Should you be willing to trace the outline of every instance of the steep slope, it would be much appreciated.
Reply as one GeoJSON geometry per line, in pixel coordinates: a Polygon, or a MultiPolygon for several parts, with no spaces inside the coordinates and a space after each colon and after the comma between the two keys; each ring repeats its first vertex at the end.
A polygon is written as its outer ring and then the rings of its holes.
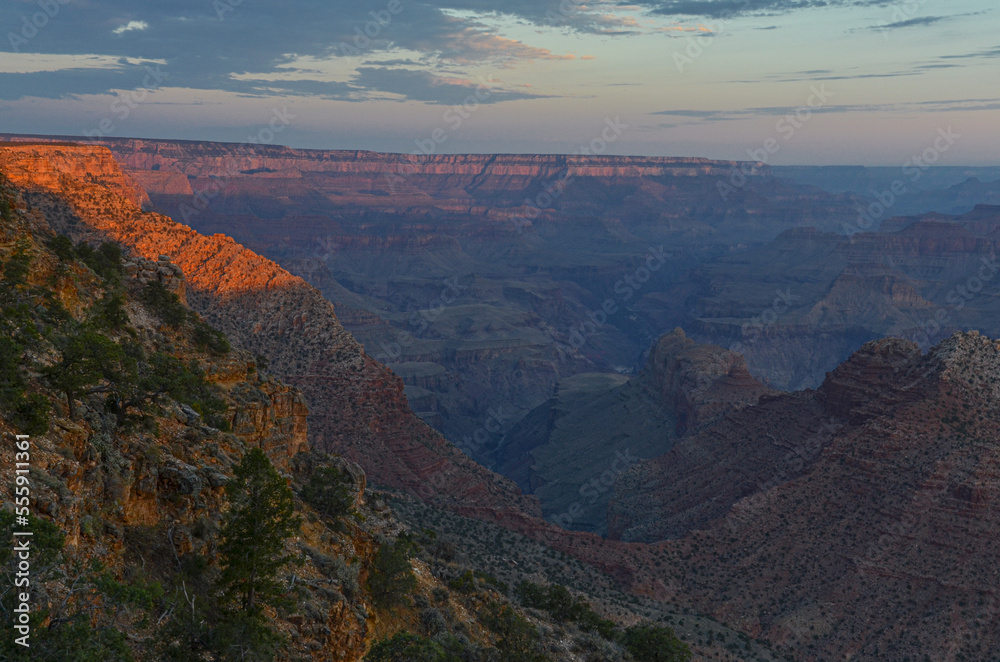
{"type": "Polygon", "coordinates": [[[224,236],[204,236],[162,215],[142,212],[134,201],[117,193],[134,189],[104,148],[43,144],[4,144],[0,146],[0,165],[15,184],[24,188],[28,208],[44,212],[51,225],[77,239],[109,238],[148,258],[169,254],[187,276],[187,295],[192,307],[240,346],[267,358],[272,370],[289,383],[301,388],[310,406],[310,440],[315,448],[337,452],[362,464],[373,481],[417,493],[423,498],[472,506],[535,512],[532,502],[520,496],[513,485],[475,464],[410,412],[399,379],[367,355],[338,322],[332,306],[311,286],[224,236]],[[115,188],[94,184],[98,182],[119,182],[115,188]]]}
{"type": "Polygon", "coordinates": [[[558,380],[583,372],[637,371],[652,341],[681,321],[652,324],[640,302],[707,258],[766,241],[788,228],[806,224],[833,231],[853,215],[851,198],[774,180],[759,164],[698,159],[581,155],[456,155],[421,157],[353,151],[296,150],[276,145],[244,145],[186,141],[111,139],[104,141],[124,169],[146,186],[157,209],[205,234],[221,232],[310,282],[335,304],[341,321],[371,355],[403,377],[411,407],[465,451],[487,465],[491,459],[480,451],[498,445],[506,430],[495,431],[491,412],[502,411],[508,426],[553,396],[558,380]]]}
{"type": "MultiPolygon", "coordinates": [[[[152,659],[161,636],[180,621],[178,602],[184,580],[194,596],[190,562],[207,561],[199,579],[204,584],[217,567],[218,530],[226,499],[224,488],[241,456],[250,448],[263,448],[278,471],[302,480],[329,460],[308,454],[306,408],[301,392],[261,373],[248,351],[232,349],[211,329],[178,302],[149,299],[152,291],[184,293],[183,273],[172,263],[135,257],[120,262],[115,250],[98,252],[56,241],[43,214],[25,211],[0,179],[0,208],[16,200],[0,221],[0,354],[0,431],[6,439],[0,450],[0,466],[13,474],[16,461],[28,464],[28,523],[17,530],[31,530],[32,659],[152,659]],[[27,432],[31,436],[22,450],[6,440],[27,432]]],[[[270,612],[271,624],[292,642],[287,655],[304,660],[360,660],[372,635],[365,619],[349,618],[354,610],[366,610],[364,595],[339,590],[311,558],[296,569],[304,586],[298,595],[312,610],[270,612]]],[[[370,564],[377,545],[373,532],[347,526],[348,535],[333,536],[314,511],[300,503],[310,520],[292,546],[299,555],[306,549],[370,564]]],[[[356,464],[340,461],[359,508],[365,476],[356,464]]],[[[14,522],[14,490],[4,490],[0,514],[6,536],[14,522]]],[[[11,577],[5,552],[0,581],[5,619],[10,618],[11,577]]],[[[0,646],[0,658],[23,659],[7,636],[0,646]]]]}
{"type": "Polygon", "coordinates": [[[859,232],[849,237],[806,228],[787,231],[767,245],[706,262],[662,292],[651,295],[643,304],[648,316],[662,325],[680,323],[696,340],[727,346],[745,355],[751,373],[782,389],[817,387],[825,375],[865,342],[882,337],[895,336],[913,340],[926,349],[959,329],[977,329],[993,335],[1000,335],[1000,311],[996,296],[1000,280],[1000,208],[983,205],[959,217],[936,214],[885,220],[879,232],[859,232]]]}
{"type": "MultiPolygon", "coordinates": [[[[263,373],[248,351],[237,349],[183,304],[187,288],[182,270],[165,259],[122,258],[119,246],[106,242],[96,248],[52,233],[43,213],[27,211],[23,196],[8,187],[0,170],[0,435],[0,467],[22,478],[0,497],[0,530],[28,543],[0,554],[0,610],[8,636],[17,622],[31,651],[24,653],[11,635],[0,640],[0,660],[251,660],[352,662],[395,648],[395,659],[436,658],[474,662],[528,658],[551,662],[582,662],[595,656],[631,661],[626,627],[655,617],[657,606],[642,613],[624,604],[594,612],[585,591],[571,594],[576,620],[527,602],[422,522],[409,526],[396,519],[379,494],[367,491],[365,474],[357,464],[310,450],[307,443],[307,410],[300,392],[263,373]],[[279,571],[275,587],[284,601],[268,600],[257,617],[230,601],[224,572],[233,566],[227,517],[242,502],[232,488],[251,449],[263,449],[300,519],[279,549],[295,562],[279,571]],[[25,602],[28,627],[11,611],[25,602]],[[16,581],[30,561],[29,585],[16,581]]],[[[258,511],[250,543],[265,539],[272,530],[258,511]]],[[[735,638],[735,633],[706,618],[697,620],[718,636],[735,638]]],[[[721,646],[698,639],[696,652],[714,655],[721,646]]],[[[515,587],[528,574],[515,568],[503,576],[515,587]]],[[[760,645],[744,660],[774,660],[760,645]]],[[[246,537],[238,559],[249,553],[246,537]]],[[[676,642],[668,629],[657,631],[676,642]]]]}
{"type": "Polygon", "coordinates": [[[1000,601],[996,591],[1000,558],[995,542],[1000,525],[1000,343],[973,331],[956,334],[923,355],[913,342],[890,339],[870,343],[831,374],[819,390],[770,398],[681,443],[664,458],[634,466],[616,485],[614,531],[637,538],[685,537],[664,546],[673,553],[673,564],[662,576],[661,595],[690,594],[697,606],[766,638],[797,659],[903,659],[994,660],[1000,653],[1000,601]]]}
{"type": "MultiPolygon", "coordinates": [[[[38,191],[8,189],[0,173],[0,434],[30,433],[32,563],[33,655],[39,659],[225,659],[231,644],[253,659],[272,659],[268,641],[257,640],[237,613],[217,608],[221,520],[233,501],[226,487],[240,458],[250,448],[262,448],[296,493],[295,510],[304,520],[284,549],[299,561],[278,577],[288,604],[266,607],[264,622],[279,635],[276,661],[335,660],[358,662],[367,650],[411,647],[472,662],[487,662],[501,658],[580,662],[596,659],[632,660],[629,628],[657,621],[678,625],[700,660],[714,659],[729,647],[741,646],[733,660],[774,662],[767,648],[715,622],[651,600],[639,608],[613,591],[614,606],[604,597],[590,606],[590,584],[607,596],[611,580],[579,565],[573,569],[580,585],[551,604],[529,602],[517,587],[522,580],[543,581],[538,590],[565,578],[534,563],[506,565],[500,582],[475,548],[505,554],[497,545],[502,536],[534,558],[557,558],[551,549],[479,523],[479,530],[440,538],[433,528],[462,518],[421,504],[429,515],[401,524],[383,503],[399,494],[369,493],[362,468],[342,458],[331,458],[308,448],[307,412],[301,392],[263,373],[249,352],[235,348],[184,305],[190,285],[181,269],[166,258],[121,257],[120,248],[107,242],[96,248],[52,233],[48,219],[64,223],[62,206],[27,208],[38,191]],[[378,579],[405,570],[413,582],[387,606],[378,579]],[[382,559],[385,549],[410,549],[417,555],[394,570],[382,559]],[[337,496],[338,510],[315,492],[331,488],[337,496]],[[84,381],[63,379],[69,373],[85,375],[84,381]]],[[[0,609],[10,614],[14,563],[9,549],[0,562],[0,609]]],[[[13,444],[2,444],[0,466],[9,469],[26,460],[13,444]]],[[[12,497],[0,499],[0,527],[8,532],[14,523],[12,497]]],[[[10,638],[0,642],[0,657],[14,656],[10,638]]]]}
{"type": "Polygon", "coordinates": [[[665,454],[677,440],[725,417],[729,413],[754,404],[771,391],[750,376],[740,356],[717,346],[698,345],[678,329],[658,339],[641,374],[630,380],[618,375],[580,375],[561,381],[555,399],[538,408],[515,426],[496,455],[500,472],[516,478],[523,488],[540,498],[544,516],[566,528],[606,534],[608,502],[615,479],[637,461],[665,454]]]}

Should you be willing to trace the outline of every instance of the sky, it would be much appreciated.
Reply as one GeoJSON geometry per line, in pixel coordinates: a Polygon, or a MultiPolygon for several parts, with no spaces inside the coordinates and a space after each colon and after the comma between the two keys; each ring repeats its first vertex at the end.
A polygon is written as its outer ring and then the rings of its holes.
{"type": "Polygon", "coordinates": [[[1000,13],[993,0],[649,0],[634,3],[569,0],[142,0],[0,0],[0,132],[101,137],[136,137],[274,143],[306,148],[370,150],[409,153],[586,153],[685,156],[764,161],[774,165],[903,165],[916,159],[939,165],[1000,165],[1000,13]]]}

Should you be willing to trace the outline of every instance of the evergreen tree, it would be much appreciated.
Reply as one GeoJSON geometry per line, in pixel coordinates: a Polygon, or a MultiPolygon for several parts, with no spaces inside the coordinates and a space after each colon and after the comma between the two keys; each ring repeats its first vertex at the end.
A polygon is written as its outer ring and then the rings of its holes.
{"type": "Polygon", "coordinates": [[[89,388],[103,380],[113,381],[117,375],[116,369],[122,358],[122,350],[118,345],[104,335],[89,330],[68,338],[62,350],[62,356],[59,362],[45,369],[45,375],[51,385],[66,395],[70,418],[75,420],[75,397],[90,392],[89,388]]]}
{"type": "Polygon", "coordinates": [[[293,494],[285,479],[280,476],[262,450],[255,448],[246,453],[234,472],[234,479],[227,484],[226,492],[231,506],[223,518],[220,551],[222,573],[220,582],[226,601],[238,604],[241,611],[256,615],[263,604],[273,604],[281,596],[282,588],[277,579],[277,573],[291,562],[294,556],[284,552],[285,540],[299,530],[301,519],[294,514],[293,494]]]}

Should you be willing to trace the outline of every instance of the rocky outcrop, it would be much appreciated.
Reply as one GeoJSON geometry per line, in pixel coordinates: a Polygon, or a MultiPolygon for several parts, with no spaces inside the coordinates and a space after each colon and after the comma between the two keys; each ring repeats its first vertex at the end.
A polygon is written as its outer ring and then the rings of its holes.
{"type": "Polygon", "coordinates": [[[310,407],[310,441],[314,447],[341,454],[360,463],[374,482],[405,489],[433,501],[535,511],[537,507],[508,482],[477,465],[411,413],[400,380],[369,356],[338,322],[332,305],[310,285],[223,235],[205,236],[164,216],[143,212],[115,186],[107,190],[81,173],[97,170],[110,182],[121,176],[106,148],[86,146],[77,151],[66,145],[0,145],[0,165],[14,183],[24,188],[28,205],[44,213],[53,227],[78,239],[113,239],[147,260],[168,256],[184,271],[188,303],[236,344],[268,359],[271,371],[302,390],[310,407]]]}
{"type": "MultiPolygon", "coordinates": [[[[1000,526],[1000,342],[973,332],[955,334],[922,356],[913,344],[890,340],[868,345],[836,372],[819,393],[806,396],[846,413],[841,426],[829,431],[802,471],[759,486],[714,519],[670,546],[682,570],[672,575],[677,592],[696,596],[695,603],[724,619],[775,643],[787,653],[805,659],[920,659],[994,659],[1000,652],[1000,600],[996,588],[1000,556],[994,541],[1000,526]]],[[[773,412],[771,432],[780,442],[779,430],[795,423],[787,409],[773,412]]],[[[764,427],[742,441],[767,447],[773,444],[764,427]]],[[[792,450],[811,448],[807,428],[790,440],[792,450]]],[[[772,461],[780,467],[784,450],[772,446],[772,461]]],[[[714,475],[713,465],[697,469],[706,476],[714,475]]]]}
{"type": "Polygon", "coordinates": [[[66,178],[95,185],[114,193],[139,207],[148,206],[150,201],[145,190],[121,170],[111,153],[105,147],[71,142],[62,143],[49,141],[37,142],[25,141],[0,143],[7,157],[4,162],[5,173],[13,182],[30,181],[36,185],[55,190],[61,186],[66,178]],[[39,149],[44,149],[47,157],[43,160],[35,159],[39,149]]]}
{"type": "MultiPolygon", "coordinates": [[[[561,380],[555,398],[538,408],[514,426],[496,455],[499,469],[540,499],[545,517],[567,528],[606,534],[608,505],[615,480],[638,461],[663,455],[681,439],[753,404],[772,391],[749,375],[741,356],[721,347],[698,344],[686,337],[683,331],[678,329],[661,337],[654,345],[641,373],[630,380],[623,375],[584,374],[561,380]]],[[[654,518],[660,511],[651,511],[654,518]]]]}
{"type": "Polygon", "coordinates": [[[160,255],[155,262],[138,255],[130,258],[124,262],[124,269],[126,274],[143,284],[155,281],[160,283],[167,291],[177,295],[179,300],[186,305],[187,301],[185,281],[182,268],[170,262],[169,256],[160,255]]]}
{"type": "MultiPolygon", "coordinates": [[[[221,233],[315,285],[337,308],[341,324],[379,361],[388,365],[434,362],[448,374],[430,389],[405,378],[407,386],[427,389],[415,402],[424,417],[462,448],[498,444],[503,432],[475,445],[491,412],[500,409],[514,422],[553,396],[557,381],[581,372],[638,371],[653,339],[679,324],[694,332],[681,315],[664,320],[658,295],[702,259],[768,241],[784,229],[804,224],[837,230],[854,206],[850,199],[776,180],[759,164],[701,159],[599,155],[438,155],[429,157],[342,150],[298,150],[280,146],[160,140],[107,139],[103,142],[127,172],[147,187],[158,210],[206,235],[221,233]],[[614,312],[595,328],[590,315],[603,316],[605,303],[614,312]]],[[[492,467],[489,456],[472,449],[472,457],[492,467]]]]}
{"type": "Polygon", "coordinates": [[[717,346],[701,345],[688,338],[681,329],[675,329],[672,333],[662,336],[653,347],[644,369],[639,377],[645,388],[655,394],[663,404],[673,410],[677,418],[677,433],[679,437],[717,421],[730,412],[755,403],[770,390],[751,376],[741,355],[717,346]]]}
{"type": "Polygon", "coordinates": [[[914,384],[904,385],[900,372],[910,371],[921,350],[915,343],[896,339],[887,339],[867,344],[828,376],[821,389],[784,394],[761,392],[758,406],[733,411],[732,415],[681,441],[663,456],[634,466],[617,481],[609,512],[609,535],[617,539],[650,541],[680,537],[725,515],[740,499],[798,477],[820,459],[823,449],[844,429],[852,429],[905,403],[915,401],[926,394],[914,384]]]}

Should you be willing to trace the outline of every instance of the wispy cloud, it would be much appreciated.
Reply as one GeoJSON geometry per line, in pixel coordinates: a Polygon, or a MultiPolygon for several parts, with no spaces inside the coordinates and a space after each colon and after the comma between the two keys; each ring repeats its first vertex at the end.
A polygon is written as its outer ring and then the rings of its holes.
{"type": "Polygon", "coordinates": [[[944,55],[939,58],[948,60],[955,59],[992,59],[1000,57],[1000,45],[998,47],[969,52],[962,54],[944,55]]]}
{"type": "Polygon", "coordinates": [[[797,11],[816,8],[888,6],[892,4],[892,0],[716,0],[651,0],[646,3],[656,14],[696,16],[720,19],[741,16],[767,16],[785,14],[797,11]]]}
{"type": "MultiPolygon", "coordinates": [[[[984,98],[982,99],[961,99],[939,100],[886,104],[848,104],[819,106],[809,109],[813,114],[870,113],[876,112],[897,113],[977,111],[1000,109],[1000,98],[984,98]]],[[[652,115],[685,118],[701,122],[714,122],[743,120],[764,117],[778,117],[795,113],[797,107],[781,106],[721,110],[711,109],[672,109],[649,113],[652,115]]]]}
{"type": "MultiPolygon", "coordinates": [[[[571,62],[576,56],[510,37],[502,31],[512,20],[558,26],[581,33],[630,34],[637,24],[618,3],[602,0],[587,4],[570,0],[511,0],[500,7],[477,0],[434,0],[399,3],[400,12],[389,14],[386,0],[291,0],[287,3],[230,3],[234,9],[221,18],[210,0],[142,4],[142,16],[123,12],[122,0],[92,0],[60,4],[60,13],[19,49],[66,58],[96,53],[111,59],[127,58],[162,61],[170,72],[170,87],[252,95],[285,94],[356,100],[365,97],[365,85],[376,80],[369,71],[361,72],[365,61],[410,60],[401,70],[423,71],[429,81],[456,67],[462,74],[486,66],[511,68],[539,60],[571,62]],[[319,71],[315,66],[292,72],[290,63],[332,61],[339,63],[319,71]]],[[[133,72],[127,67],[80,76],[76,81],[63,74],[21,71],[22,78],[6,78],[0,98],[15,99],[31,96],[58,98],[80,94],[97,94],[135,87],[142,81],[141,68],[133,72]]],[[[0,25],[21,25],[24,2],[1,2],[0,25]]],[[[407,97],[434,96],[433,104],[448,95],[421,95],[413,88],[407,97]]],[[[8,39],[0,39],[0,49],[8,49],[8,39]]],[[[449,89],[438,84],[432,87],[437,93],[449,89]]],[[[376,96],[385,91],[374,87],[369,91],[376,96]]]]}
{"type": "Polygon", "coordinates": [[[127,32],[136,31],[142,31],[149,28],[149,24],[144,21],[131,20],[126,24],[119,26],[113,30],[112,29],[113,34],[119,35],[127,32]]]}
{"type": "Polygon", "coordinates": [[[456,105],[473,101],[478,104],[489,104],[512,100],[540,98],[545,95],[506,89],[497,81],[485,80],[473,80],[456,77],[438,76],[425,71],[399,68],[379,67],[360,67],[352,82],[357,88],[378,91],[400,96],[400,100],[414,100],[443,105],[456,105]]]}

